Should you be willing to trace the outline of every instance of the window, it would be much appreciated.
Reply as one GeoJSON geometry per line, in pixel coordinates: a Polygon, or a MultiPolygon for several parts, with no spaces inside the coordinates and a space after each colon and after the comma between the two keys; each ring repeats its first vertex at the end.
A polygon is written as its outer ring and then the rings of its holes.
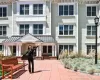
{"type": "Polygon", "coordinates": [[[7,15],[7,7],[0,7],[0,17],[6,17],[7,15]]]}
{"type": "Polygon", "coordinates": [[[13,55],[16,56],[16,46],[12,46],[13,50],[13,55]]]}
{"type": "Polygon", "coordinates": [[[87,26],[87,35],[93,36],[94,34],[95,36],[96,31],[96,27],[94,26],[87,26]]]}
{"type": "Polygon", "coordinates": [[[74,15],[74,6],[72,5],[59,5],[59,16],[64,15],[74,15]]]}
{"type": "Polygon", "coordinates": [[[64,50],[68,50],[66,51],[71,52],[73,51],[73,45],[59,45],[59,53],[64,50]]]}
{"type": "Polygon", "coordinates": [[[43,46],[43,53],[47,53],[48,54],[44,54],[47,55],[52,56],[52,46],[43,46]]]}
{"type": "Polygon", "coordinates": [[[3,49],[3,45],[0,45],[0,51],[4,50],[3,49]]]}
{"type": "Polygon", "coordinates": [[[33,24],[33,34],[43,34],[43,24],[33,24]]]}
{"type": "Polygon", "coordinates": [[[29,24],[21,24],[20,27],[20,33],[21,35],[25,35],[29,33],[29,24]]]}
{"type": "Polygon", "coordinates": [[[20,7],[20,15],[29,15],[29,4],[21,4],[20,7]]]}
{"type": "Polygon", "coordinates": [[[95,52],[95,45],[87,45],[87,55],[92,52],[95,52]]]}
{"type": "Polygon", "coordinates": [[[33,14],[43,14],[43,4],[33,4],[33,14]]]}
{"type": "Polygon", "coordinates": [[[96,6],[88,6],[87,9],[87,16],[96,16],[96,6]]]}
{"type": "Polygon", "coordinates": [[[7,32],[6,33],[7,29],[6,31],[6,26],[0,26],[0,34],[1,36],[5,36],[7,32]]]}
{"type": "Polygon", "coordinates": [[[59,35],[73,35],[73,25],[59,25],[59,35]]]}

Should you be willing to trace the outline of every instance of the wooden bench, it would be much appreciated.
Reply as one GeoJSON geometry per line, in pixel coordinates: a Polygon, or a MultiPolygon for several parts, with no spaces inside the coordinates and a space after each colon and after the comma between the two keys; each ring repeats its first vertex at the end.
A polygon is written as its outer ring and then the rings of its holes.
{"type": "Polygon", "coordinates": [[[21,69],[25,69],[25,65],[26,65],[24,62],[23,60],[23,62],[19,64],[18,61],[18,59],[16,58],[9,58],[11,59],[1,60],[2,72],[2,79],[3,79],[8,75],[4,75],[4,71],[8,72],[11,76],[11,80],[12,79],[13,73],[21,69]]]}

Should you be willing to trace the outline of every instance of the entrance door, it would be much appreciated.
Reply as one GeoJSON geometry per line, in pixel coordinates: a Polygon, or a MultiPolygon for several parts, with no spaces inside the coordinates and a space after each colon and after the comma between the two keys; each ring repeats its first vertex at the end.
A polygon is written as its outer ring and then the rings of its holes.
{"type": "Polygon", "coordinates": [[[44,59],[49,59],[49,56],[52,56],[52,46],[43,46],[43,54],[42,55],[44,59]]]}

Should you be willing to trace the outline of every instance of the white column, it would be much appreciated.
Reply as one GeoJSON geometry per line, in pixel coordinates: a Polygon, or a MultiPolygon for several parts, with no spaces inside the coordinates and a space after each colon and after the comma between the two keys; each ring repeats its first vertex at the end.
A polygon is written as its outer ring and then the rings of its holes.
{"type": "Polygon", "coordinates": [[[11,55],[11,50],[9,45],[7,48],[8,52],[8,56],[11,55]]]}
{"type": "Polygon", "coordinates": [[[42,55],[42,45],[40,45],[39,48],[39,57],[43,56],[42,55]]]}
{"type": "Polygon", "coordinates": [[[18,45],[16,45],[16,56],[18,56],[18,54],[19,48],[18,50],[18,45]]]}
{"type": "Polygon", "coordinates": [[[29,31],[30,34],[33,34],[33,24],[30,24],[29,31]]]}
{"type": "Polygon", "coordinates": [[[12,3],[12,36],[13,34],[13,29],[14,25],[13,27],[13,20],[14,22],[13,17],[14,16],[13,13],[14,15],[13,8],[13,1],[12,3]]]}
{"type": "Polygon", "coordinates": [[[6,46],[4,44],[4,56],[6,56],[6,46]]]}
{"type": "Polygon", "coordinates": [[[52,57],[54,57],[54,52],[55,54],[54,49],[54,45],[52,45],[52,57]]]}
{"type": "Polygon", "coordinates": [[[57,57],[57,48],[55,44],[55,57],[57,57]]]}
{"type": "Polygon", "coordinates": [[[19,52],[18,56],[21,56],[21,45],[19,45],[19,52]]]}
{"type": "Polygon", "coordinates": [[[6,56],[8,56],[8,45],[6,45],[6,56]]]}
{"type": "Polygon", "coordinates": [[[40,56],[39,55],[39,50],[37,46],[36,53],[36,57],[40,56]]]}

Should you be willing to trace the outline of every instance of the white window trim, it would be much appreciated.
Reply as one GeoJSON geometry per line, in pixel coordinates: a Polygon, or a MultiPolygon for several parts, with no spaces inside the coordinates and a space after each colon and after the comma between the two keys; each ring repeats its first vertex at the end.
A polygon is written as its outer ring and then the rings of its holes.
{"type": "Polygon", "coordinates": [[[87,7],[91,7],[95,6],[96,8],[96,16],[97,14],[98,11],[97,10],[98,5],[96,4],[86,4],[86,17],[93,17],[94,19],[95,16],[87,16],[87,7]]]}
{"type": "Polygon", "coordinates": [[[4,16],[0,17],[1,18],[7,18],[8,16],[8,5],[0,5],[0,7],[6,7],[7,9],[7,13],[6,17],[2,17],[4,16]]]}
{"type": "Polygon", "coordinates": [[[75,3],[58,3],[58,16],[75,16],[75,3]],[[74,14],[72,15],[67,14],[69,15],[59,15],[59,6],[61,5],[65,6],[63,5],[73,5],[74,9],[73,13],[74,11],[74,14]]]}
{"type": "MultiPolygon", "coordinates": [[[[20,25],[25,25],[25,23],[23,24],[18,24],[19,28],[19,35],[25,35],[25,27],[24,30],[24,34],[20,34],[20,25]]],[[[29,25],[29,30],[30,28],[30,23],[29,25]]],[[[27,24],[27,23],[26,22],[26,24],[27,24]]],[[[29,31],[29,33],[30,33],[30,32],[29,31]]]]}
{"type": "MultiPolygon", "coordinates": [[[[69,45],[73,45],[73,50],[74,52],[75,45],[73,44],[60,44],[57,46],[63,45],[63,51],[64,49],[64,45],[67,45],[68,47],[68,54],[69,52],[69,45]]],[[[60,49],[59,47],[58,51],[60,49]]],[[[59,51],[59,53],[60,53],[60,52],[59,51]]]]}
{"type": "MultiPolygon", "coordinates": [[[[7,36],[7,25],[0,25],[0,26],[4,27],[2,26],[6,26],[6,35],[3,35],[3,34],[2,32],[2,35],[1,34],[0,36],[6,36],[7,36]]],[[[3,30],[1,31],[3,32],[3,30]]],[[[3,29],[3,28],[2,27],[2,29],[3,29]]]]}
{"type": "Polygon", "coordinates": [[[86,30],[86,36],[89,37],[95,37],[95,35],[94,35],[90,34],[92,35],[87,35],[87,27],[90,26],[96,26],[94,25],[87,25],[86,30]]]}
{"type": "MultiPolygon", "coordinates": [[[[58,24],[58,36],[75,36],[75,25],[71,24],[58,24]],[[66,35],[63,35],[65,34],[61,35],[59,33],[59,25],[64,25],[62,26],[67,25],[73,25],[73,35],[68,35],[70,34],[66,35]]],[[[64,32],[64,31],[63,30],[63,32],[64,32]]]]}
{"type": "Polygon", "coordinates": [[[43,24],[43,34],[34,34],[37,35],[46,35],[46,24],[43,22],[32,22],[34,23],[29,22],[31,23],[27,22],[28,23],[22,22],[24,23],[19,23],[17,24],[18,28],[18,30],[19,32],[18,32],[20,36],[20,26],[22,24],[29,24],[29,28],[29,33],[33,34],[33,28],[33,24],[43,24]],[[31,28],[32,26],[32,29],[30,29],[31,28]],[[31,31],[30,32],[30,30],[31,30],[31,31]]]}
{"type": "Polygon", "coordinates": [[[42,2],[41,0],[41,2],[35,1],[19,1],[21,2],[17,2],[17,16],[46,16],[46,2],[42,2]],[[43,14],[39,15],[34,15],[33,12],[33,4],[43,4],[43,14]],[[20,5],[23,4],[29,4],[29,15],[20,15],[20,5]]]}

